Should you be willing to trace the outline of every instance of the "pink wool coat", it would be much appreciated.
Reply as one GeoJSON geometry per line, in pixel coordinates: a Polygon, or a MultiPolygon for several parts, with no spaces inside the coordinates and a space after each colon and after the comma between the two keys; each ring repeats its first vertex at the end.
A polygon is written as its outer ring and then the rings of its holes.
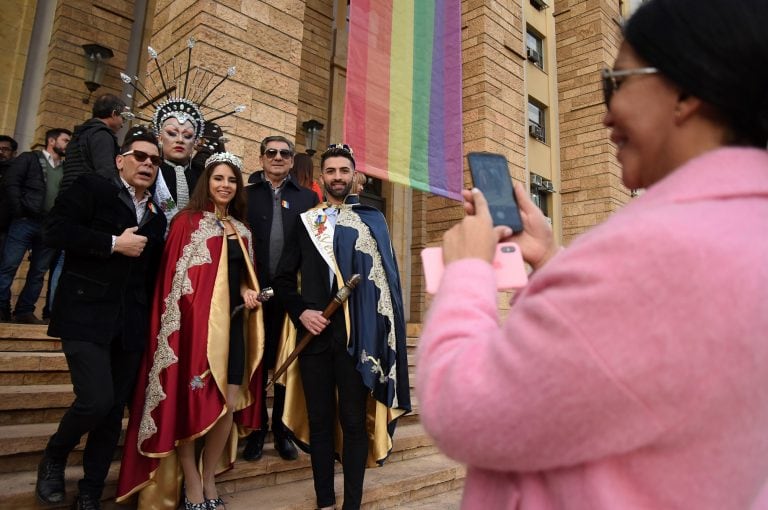
{"type": "Polygon", "coordinates": [[[768,151],[728,148],[707,153],[679,168],[604,223],[579,238],[532,277],[527,288],[519,293],[506,321],[499,326],[493,268],[480,259],[466,259],[449,264],[424,326],[417,360],[417,390],[423,424],[444,453],[468,465],[462,509],[577,510],[624,510],[647,509],[712,510],[768,509],[768,500],[758,497],[768,478],[768,151]]]}

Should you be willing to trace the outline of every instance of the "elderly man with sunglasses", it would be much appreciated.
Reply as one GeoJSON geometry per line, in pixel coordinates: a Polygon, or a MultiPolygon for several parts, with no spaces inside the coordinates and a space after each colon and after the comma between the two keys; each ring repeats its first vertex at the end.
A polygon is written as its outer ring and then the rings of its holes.
{"type": "MultiPolygon", "coordinates": [[[[264,171],[256,172],[249,178],[250,185],[246,188],[248,207],[248,222],[253,233],[257,277],[261,288],[272,286],[272,281],[283,250],[285,240],[291,236],[299,215],[314,206],[319,200],[315,193],[291,180],[289,172],[293,164],[294,144],[286,138],[281,136],[268,136],[260,144],[260,161],[264,171]]],[[[265,337],[264,367],[273,369],[286,312],[284,307],[274,299],[263,304],[265,337]]],[[[275,449],[283,459],[292,460],[297,458],[298,452],[287,435],[282,419],[285,396],[285,388],[279,385],[275,387],[272,411],[272,427],[275,449]]],[[[266,384],[267,370],[263,370],[264,390],[261,408],[263,428],[250,434],[243,452],[243,458],[252,462],[261,458],[268,422],[266,399],[266,384]]]]}
{"type": "Polygon", "coordinates": [[[125,405],[133,389],[143,350],[147,340],[152,290],[163,247],[166,219],[149,191],[156,178],[161,160],[156,138],[147,128],[139,127],[128,132],[123,145],[115,159],[118,171],[111,180],[92,173],[79,176],[57,200],[45,229],[45,235],[50,245],[66,250],[67,255],[55,300],[48,335],[61,338],[72,380],[75,400],[63,417],[56,432],[49,441],[38,469],[36,496],[42,503],[62,504],[64,500],[64,472],[68,455],[87,432],[88,436],[83,457],[84,478],[79,481],[75,509],[98,510],[105,481],[119,436],[125,405]]]}

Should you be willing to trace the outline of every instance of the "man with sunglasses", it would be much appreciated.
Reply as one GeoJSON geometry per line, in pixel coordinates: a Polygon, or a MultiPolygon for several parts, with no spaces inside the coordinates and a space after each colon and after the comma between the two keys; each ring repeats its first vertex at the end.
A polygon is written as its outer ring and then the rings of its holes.
{"type": "MultiPolygon", "coordinates": [[[[293,164],[294,144],[286,138],[281,136],[268,136],[260,143],[260,159],[263,171],[254,173],[249,179],[250,185],[246,188],[248,207],[248,221],[253,234],[257,276],[261,288],[272,286],[272,281],[287,238],[291,236],[299,215],[319,202],[317,196],[310,190],[291,180],[289,172],[293,164]]],[[[263,304],[265,340],[264,367],[273,369],[286,312],[284,307],[276,300],[271,300],[263,304]]],[[[285,396],[285,388],[277,384],[274,390],[272,413],[272,427],[275,449],[284,460],[296,460],[298,452],[287,435],[282,419],[285,396]]],[[[261,412],[263,428],[250,434],[243,452],[243,458],[252,462],[261,458],[268,422],[266,399],[267,370],[263,370],[264,389],[261,412]]]]}
{"type": "Polygon", "coordinates": [[[55,300],[48,335],[61,338],[73,385],[75,400],[63,417],[56,432],[49,441],[38,469],[36,496],[42,503],[61,504],[64,500],[64,472],[68,455],[87,432],[88,436],[83,457],[84,478],[78,484],[79,494],[75,503],[75,509],[98,510],[105,481],[120,432],[125,405],[132,391],[147,338],[153,286],[163,247],[167,220],[149,191],[156,178],[161,158],[156,138],[146,127],[130,129],[115,161],[117,170],[110,180],[94,174],[82,175],[58,198],[45,229],[45,237],[52,246],[66,250],[67,255],[55,300]]]}

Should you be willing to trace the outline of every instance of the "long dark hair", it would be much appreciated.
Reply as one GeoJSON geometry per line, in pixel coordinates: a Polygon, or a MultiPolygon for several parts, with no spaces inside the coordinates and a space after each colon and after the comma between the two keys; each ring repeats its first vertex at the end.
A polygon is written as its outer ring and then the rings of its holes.
{"type": "Polygon", "coordinates": [[[294,156],[294,164],[290,171],[292,178],[298,185],[311,189],[313,180],[314,166],[312,158],[308,154],[299,153],[294,156]]]}
{"type": "Polygon", "coordinates": [[[210,211],[213,203],[209,194],[209,184],[214,169],[218,166],[222,164],[226,165],[233,170],[237,183],[235,195],[228,207],[228,215],[246,224],[246,199],[244,191],[243,178],[241,170],[236,166],[228,162],[220,161],[216,161],[206,166],[196,185],[187,205],[184,210],[193,212],[210,211]]]}

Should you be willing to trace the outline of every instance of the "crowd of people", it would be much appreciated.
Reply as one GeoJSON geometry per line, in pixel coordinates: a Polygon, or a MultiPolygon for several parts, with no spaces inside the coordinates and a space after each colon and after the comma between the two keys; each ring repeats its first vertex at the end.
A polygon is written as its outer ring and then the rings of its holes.
{"type": "Polygon", "coordinates": [[[353,189],[355,162],[351,147],[336,144],[320,155],[321,176],[315,181],[311,158],[296,154],[293,142],[282,136],[269,136],[260,143],[261,167],[246,184],[241,158],[227,151],[221,127],[177,108],[186,99],[170,97],[157,111],[151,124],[131,126],[120,145],[116,137],[123,125],[127,105],[109,93],[94,101],[92,118],[73,130],[49,129],[45,149],[14,156],[17,146],[0,138],[0,152],[9,159],[1,180],[8,206],[8,233],[0,261],[0,319],[34,324],[44,322],[33,314],[46,271],[50,271],[45,315],[49,336],[60,337],[76,397],[46,445],[34,490],[41,503],[60,504],[65,500],[65,470],[69,454],[87,433],[75,509],[99,509],[105,481],[119,439],[125,407],[131,409],[117,490],[118,501],[137,501],[140,508],[224,509],[214,477],[233,466],[243,436],[243,459],[258,462],[270,429],[277,455],[291,462],[299,457],[297,446],[310,454],[319,508],[335,508],[333,464],[338,456],[344,462],[344,509],[360,508],[365,467],[383,462],[390,452],[397,418],[410,411],[404,318],[399,277],[383,214],[359,203],[353,189]],[[274,387],[271,418],[267,403],[267,375],[283,362],[307,332],[316,337],[274,387]],[[355,274],[363,275],[362,283],[336,314],[325,319],[321,312],[355,274]],[[31,261],[25,285],[11,315],[10,286],[25,253],[31,251],[31,261]],[[378,420],[366,421],[366,411],[376,407],[378,420]]]}
{"type": "MultiPolygon", "coordinates": [[[[521,232],[493,224],[484,195],[478,189],[463,191],[465,218],[443,235],[444,274],[427,316],[419,346],[417,371],[422,423],[443,452],[469,466],[461,507],[468,509],[768,509],[768,313],[768,240],[761,234],[768,229],[768,10],[758,0],[647,0],[628,20],[613,68],[601,71],[606,113],[603,121],[617,147],[624,185],[647,192],[564,249],[556,244],[550,225],[522,185],[514,186],[524,224],[521,232]],[[498,241],[516,241],[533,272],[502,321],[499,316],[492,261],[498,241]]],[[[268,136],[260,143],[260,170],[244,180],[242,160],[226,150],[220,127],[187,108],[188,99],[171,98],[159,107],[150,125],[132,127],[118,146],[126,104],[109,94],[95,101],[92,119],[73,130],[49,129],[43,150],[16,155],[17,143],[0,135],[1,188],[15,194],[3,215],[6,236],[0,258],[0,319],[36,324],[34,305],[50,268],[49,335],[61,337],[76,397],[48,443],[38,469],[35,493],[42,503],[64,502],[66,458],[87,432],[75,509],[98,509],[126,405],[130,412],[117,489],[117,501],[137,500],[140,509],[214,510],[225,506],[216,486],[216,475],[233,466],[241,437],[244,461],[259,461],[270,429],[276,453],[289,462],[309,452],[318,508],[335,508],[334,461],[343,465],[343,509],[361,507],[365,469],[388,458],[397,419],[411,410],[401,281],[384,215],[357,200],[366,183],[349,145],[334,144],[321,154],[319,180],[313,179],[312,163],[285,136],[268,136]],[[9,284],[27,250],[33,254],[27,282],[11,314],[9,284]],[[267,404],[268,374],[289,367],[275,385],[271,416],[267,404]],[[344,303],[332,313],[334,296],[344,303]]]]}

